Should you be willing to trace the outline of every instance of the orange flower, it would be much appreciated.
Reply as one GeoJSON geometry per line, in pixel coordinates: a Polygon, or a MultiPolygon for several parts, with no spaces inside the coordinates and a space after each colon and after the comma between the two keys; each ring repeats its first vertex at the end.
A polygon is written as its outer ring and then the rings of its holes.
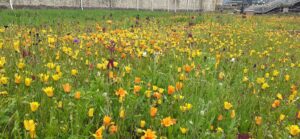
{"type": "Polygon", "coordinates": [[[117,132],[118,131],[118,127],[114,125],[113,125],[109,127],[109,130],[110,134],[113,134],[117,132]]]}
{"type": "Polygon", "coordinates": [[[161,94],[157,92],[156,91],[153,95],[155,98],[160,99],[161,98],[161,94]]]}
{"type": "Polygon", "coordinates": [[[150,115],[151,117],[155,117],[158,110],[157,108],[153,107],[151,107],[150,110],[150,115]]]}
{"type": "Polygon", "coordinates": [[[134,83],[135,82],[137,84],[139,84],[141,82],[141,78],[139,77],[135,77],[134,83]]]}
{"type": "Polygon", "coordinates": [[[71,88],[72,88],[70,84],[68,83],[64,84],[63,83],[63,88],[65,93],[70,93],[71,92],[71,88]]]}
{"type": "Polygon", "coordinates": [[[103,120],[103,124],[106,126],[108,126],[111,122],[111,117],[107,116],[104,116],[103,120]]]}
{"type": "Polygon", "coordinates": [[[181,82],[177,82],[176,85],[176,90],[181,90],[183,87],[183,83],[181,82]]]}
{"type": "Polygon", "coordinates": [[[280,106],[280,100],[275,100],[272,105],[273,108],[276,108],[280,106]]]}
{"type": "Polygon", "coordinates": [[[297,116],[298,119],[300,119],[300,111],[298,111],[297,116]]]}
{"type": "Polygon", "coordinates": [[[97,130],[95,133],[95,134],[92,135],[96,138],[94,139],[102,139],[103,137],[103,133],[104,127],[103,126],[98,129],[97,130]]]}
{"type": "Polygon", "coordinates": [[[233,118],[234,118],[236,114],[235,111],[236,110],[232,110],[230,114],[230,117],[233,118]]]}
{"type": "Polygon", "coordinates": [[[156,133],[157,132],[150,130],[152,129],[146,129],[148,130],[144,131],[145,134],[140,138],[143,139],[156,139],[157,138],[156,133]]]}
{"type": "Polygon", "coordinates": [[[175,87],[171,85],[169,85],[168,88],[168,94],[170,95],[174,93],[175,91],[175,87]]]}
{"type": "Polygon", "coordinates": [[[127,91],[122,88],[120,88],[120,89],[116,91],[116,95],[120,97],[125,97],[125,96],[127,93],[127,91]]]}
{"type": "Polygon", "coordinates": [[[222,121],[223,119],[223,115],[221,113],[218,117],[218,121],[222,121]]]}
{"type": "Polygon", "coordinates": [[[136,93],[140,92],[141,88],[141,86],[135,85],[134,87],[134,91],[135,95],[136,93]]]}
{"type": "Polygon", "coordinates": [[[172,119],[169,115],[169,117],[167,117],[161,120],[161,125],[162,125],[166,127],[172,126],[172,125],[176,124],[176,119],[172,119]]]}
{"type": "Polygon", "coordinates": [[[258,116],[255,117],[255,122],[257,125],[261,125],[262,121],[262,117],[258,116]]]}
{"type": "Polygon", "coordinates": [[[74,96],[75,99],[79,100],[81,96],[80,92],[78,91],[77,91],[74,96]]]}
{"type": "Polygon", "coordinates": [[[192,67],[188,65],[186,65],[184,66],[185,72],[189,73],[192,69],[192,67]]]}

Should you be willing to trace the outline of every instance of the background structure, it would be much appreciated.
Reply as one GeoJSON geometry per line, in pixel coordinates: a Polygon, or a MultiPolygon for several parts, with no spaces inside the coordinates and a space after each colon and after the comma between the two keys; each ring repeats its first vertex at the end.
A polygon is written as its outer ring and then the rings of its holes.
{"type": "Polygon", "coordinates": [[[55,8],[59,7],[82,8],[118,8],[122,9],[153,10],[167,10],[171,11],[186,10],[193,11],[191,10],[197,11],[201,10],[202,11],[214,11],[220,6],[223,4],[223,0],[0,0],[0,3],[7,3],[8,7],[11,7],[10,3],[12,3],[13,7],[51,7],[55,8]]]}

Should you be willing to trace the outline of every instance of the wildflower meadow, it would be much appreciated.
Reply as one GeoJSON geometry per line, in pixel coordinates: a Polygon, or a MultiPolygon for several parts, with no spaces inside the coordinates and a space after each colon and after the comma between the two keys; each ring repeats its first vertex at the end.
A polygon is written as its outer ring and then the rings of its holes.
{"type": "Polygon", "coordinates": [[[7,139],[51,138],[64,139],[68,138],[75,139],[93,138],[98,139],[177,139],[224,138],[228,139],[243,138],[275,138],[300,138],[300,102],[299,98],[300,74],[300,15],[234,15],[218,13],[178,13],[120,10],[19,10],[15,11],[1,10],[0,16],[0,138],[7,139]]]}

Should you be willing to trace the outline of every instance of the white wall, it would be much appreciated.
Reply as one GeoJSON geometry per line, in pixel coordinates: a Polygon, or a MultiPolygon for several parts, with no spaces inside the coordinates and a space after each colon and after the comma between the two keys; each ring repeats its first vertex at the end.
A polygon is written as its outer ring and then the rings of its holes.
{"type": "MultiPolygon", "coordinates": [[[[112,8],[124,8],[137,9],[135,8],[151,10],[153,6],[154,11],[155,9],[166,10],[170,9],[171,11],[180,10],[195,10],[214,11],[217,5],[223,4],[223,0],[137,0],[124,0],[111,0],[112,1],[112,8]],[[176,2],[176,7],[175,5],[176,2]]],[[[62,7],[80,7],[80,0],[13,0],[14,6],[41,6],[62,7]]],[[[88,8],[98,8],[109,7],[109,0],[83,0],[83,7],[88,8]]]]}

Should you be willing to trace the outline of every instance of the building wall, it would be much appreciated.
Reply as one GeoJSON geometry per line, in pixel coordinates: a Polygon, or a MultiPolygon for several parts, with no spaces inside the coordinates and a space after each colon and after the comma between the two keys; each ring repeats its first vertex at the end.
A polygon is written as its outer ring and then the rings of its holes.
{"type": "MultiPolygon", "coordinates": [[[[82,0],[83,1],[83,7],[88,8],[121,8],[140,9],[144,9],[153,10],[151,9],[170,10],[175,11],[175,9],[178,10],[197,10],[210,11],[214,11],[217,5],[223,4],[223,0],[82,0]]],[[[80,7],[80,0],[13,0],[13,5],[16,6],[40,6],[61,7],[80,7]]]]}

